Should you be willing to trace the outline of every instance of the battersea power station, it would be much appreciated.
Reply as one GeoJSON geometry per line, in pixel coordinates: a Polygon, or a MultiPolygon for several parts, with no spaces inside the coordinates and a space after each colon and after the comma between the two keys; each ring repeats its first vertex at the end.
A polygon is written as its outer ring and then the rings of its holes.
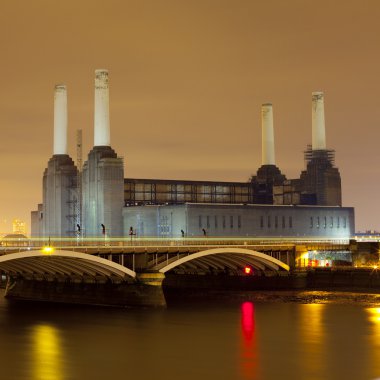
{"type": "Polygon", "coordinates": [[[228,182],[125,178],[123,159],[112,149],[109,116],[109,79],[107,70],[95,70],[94,145],[83,164],[74,161],[68,154],[67,137],[68,126],[67,109],[67,93],[65,85],[56,85],[54,95],[54,143],[53,153],[43,174],[42,185],[42,203],[31,213],[32,237],[74,237],[93,238],[102,236],[116,238],[132,236],[141,237],[163,237],[167,238],[229,236],[270,237],[299,237],[349,239],[354,233],[354,208],[342,206],[341,174],[334,164],[335,152],[326,146],[324,111],[324,96],[322,92],[312,92],[312,145],[305,149],[305,167],[298,178],[288,179],[276,164],[275,158],[273,116],[272,104],[262,104],[262,162],[255,175],[243,182],[228,182]]]}

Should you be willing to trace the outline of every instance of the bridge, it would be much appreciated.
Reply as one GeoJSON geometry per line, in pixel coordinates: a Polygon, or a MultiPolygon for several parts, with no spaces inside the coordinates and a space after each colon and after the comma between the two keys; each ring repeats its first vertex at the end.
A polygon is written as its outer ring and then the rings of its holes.
{"type": "MultiPolygon", "coordinates": [[[[152,287],[160,289],[166,273],[202,275],[210,275],[221,274],[229,276],[243,276],[245,268],[249,268],[249,272],[261,276],[286,274],[294,264],[296,248],[307,244],[311,247],[340,247],[348,245],[346,241],[314,240],[258,239],[239,238],[229,239],[158,239],[112,239],[52,239],[48,240],[20,239],[13,241],[2,241],[0,248],[0,270],[10,278],[7,289],[7,295],[22,298],[24,293],[28,293],[29,299],[34,297],[27,288],[32,283],[35,288],[38,281],[38,292],[46,293],[47,287],[40,284],[66,284],[67,289],[71,283],[78,290],[78,284],[97,285],[104,284],[133,288],[149,287],[148,293],[152,293],[152,287]]],[[[154,290],[154,303],[160,291],[154,290]]],[[[54,295],[49,294],[48,299],[54,301],[54,295]]],[[[159,295],[159,304],[163,298],[159,295]]]]}

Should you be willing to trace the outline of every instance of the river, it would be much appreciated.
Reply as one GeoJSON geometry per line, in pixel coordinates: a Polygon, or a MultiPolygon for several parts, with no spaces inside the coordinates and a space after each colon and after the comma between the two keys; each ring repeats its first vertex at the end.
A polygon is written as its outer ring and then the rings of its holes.
{"type": "Polygon", "coordinates": [[[9,380],[118,379],[234,380],[269,379],[380,379],[380,304],[378,296],[343,293],[309,292],[285,294],[269,292],[210,296],[202,299],[189,299],[169,304],[168,309],[122,309],[25,303],[10,303],[0,295],[0,378],[9,380]]]}

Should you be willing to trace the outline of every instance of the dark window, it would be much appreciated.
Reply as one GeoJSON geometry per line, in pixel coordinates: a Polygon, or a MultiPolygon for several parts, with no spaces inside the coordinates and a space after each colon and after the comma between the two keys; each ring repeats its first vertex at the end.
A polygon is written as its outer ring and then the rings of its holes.
{"type": "Polygon", "coordinates": [[[327,219],[325,215],[324,220],[324,224],[323,225],[325,229],[327,226],[327,219]]]}
{"type": "Polygon", "coordinates": [[[334,223],[333,222],[333,217],[330,217],[330,228],[333,228],[334,223]]]}
{"type": "Polygon", "coordinates": [[[320,218],[318,215],[317,219],[317,223],[316,227],[319,228],[320,226],[320,218]]]}
{"type": "Polygon", "coordinates": [[[310,228],[313,228],[313,217],[310,217],[310,228]]]}
{"type": "Polygon", "coordinates": [[[267,218],[267,227],[270,228],[271,228],[271,218],[269,215],[267,218]]]}
{"type": "Polygon", "coordinates": [[[260,216],[260,227],[263,228],[264,226],[264,217],[262,216],[260,216]]]}
{"type": "Polygon", "coordinates": [[[238,228],[241,228],[241,217],[239,214],[238,219],[238,228]]]}
{"type": "Polygon", "coordinates": [[[278,217],[276,214],[275,219],[275,228],[278,228],[278,217]]]}
{"type": "Polygon", "coordinates": [[[230,228],[233,228],[233,216],[230,216],[230,228]]]}
{"type": "Polygon", "coordinates": [[[208,215],[206,218],[207,229],[208,228],[210,228],[210,219],[208,215]]]}
{"type": "Polygon", "coordinates": [[[337,228],[340,228],[340,218],[338,215],[337,220],[337,228]]]}
{"type": "Polygon", "coordinates": [[[226,228],[226,219],[224,215],[222,218],[222,224],[223,228],[226,228]]]}
{"type": "Polygon", "coordinates": [[[202,217],[203,216],[199,215],[199,228],[202,228],[202,217]]]}
{"type": "Polygon", "coordinates": [[[285,216],[282,216],[282,228],[284,229],[286,226],[286,221],[285,216]]]}
{"type": "Polygon", "coordinates": [[[346,228],[346,217],[343,217],[343,228],[346,228]]]}
{"type": "Polygon", "coordinates": [[[293,226],[292,220],[292,216],[289,216],[289,228],[292,228],[293,226]]]}
{"type": "Polygon", "coordinates": [[[216,215],[215,214],[215,219],[214,220],[215,224],[215,228],[218,228],[218,220],[216,215]]]}

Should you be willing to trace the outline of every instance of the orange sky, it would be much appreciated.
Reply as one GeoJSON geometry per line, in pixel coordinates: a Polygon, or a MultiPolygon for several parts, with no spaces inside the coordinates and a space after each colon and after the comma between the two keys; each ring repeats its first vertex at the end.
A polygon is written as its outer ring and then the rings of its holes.
{"type": "Polygon", "coordinates": [[[32,0],[0,0],[0,65],[2,74],[0,95],[1,161],[0,233],[11,228],[11,219],[15,217],[30,221],[30,212],[42,198],[42,173],[52,153],[53,111],[53,91],[55,83],[67,83],[68,93],[70,154],[75,158],[75,135],[78,128],[83,128],[84,154],[90,149],[93,139],[93,83],[95,68],[110,69],[111,146],[125,159],[125,177],[208,180],[245,181],[259,168],[261,157],[260,108],[262,103],[273,102],[274,112],[277,166],[290,178],[298,177],[304,167],[303,151],[311,139],[311,91],[325,91],[325,109],[328,147],[336,150],[336,163],[342,173],[343,205],[356,207],[357,230],[380,228],[377,216],[380,212],[380,114],[379,99],[380,77],[380,2],[376,0],[267,0],[263,1],[223,0],[135,0],[80,1],[32,0]]]}

